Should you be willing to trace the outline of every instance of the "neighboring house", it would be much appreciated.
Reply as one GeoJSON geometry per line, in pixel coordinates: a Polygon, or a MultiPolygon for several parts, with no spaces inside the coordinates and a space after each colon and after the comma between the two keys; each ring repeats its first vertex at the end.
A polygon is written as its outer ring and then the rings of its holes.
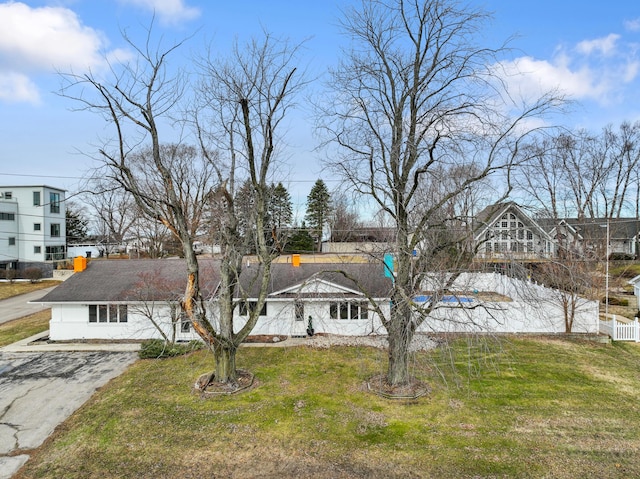
{"type": "Polygon", "coordinates": [[[588,257],[603,258],[607,257],[607,236],[609,241],[608,254],[631,258],[636,257],[638,253],[637,246],[640,229],[640,220],[633,218],[604,218],[579,220],[574,218],[568,218],[563,220],[569,225],[579,238],[579,251],[588,257]]]}
{"type": "Polygon", "coordinates": [[[476,258],[487,261],[503,261],[507,260],[526,261],[544,260],[553,257],[556,252],[554,239],[538,223],[531,218],[515,202],[509,202],[489,206],[482,210],[474,219],[476,258]]]}
{"type": "Polygon", "coordinates": [[[535,219],[526,214],[520,206],[513,202],[492,205],[484,209],[474,218],[475,244],[478,259],[497,262],[508,260],[529,262],[542,261],[556,257],[563,252],[577,253],[587,259],[604,260],[607,256],[607,237],[609,240],[608,254],[632,258],[637,256],[640,237],[640,221],[634,218],[590,219],[562,218],[556,220],[549,218],[541,218],[535,219]]]}
{"type": "Polygon", "coordinates": [[[628,284],[632,285],[634,290],[634,295],[637,299],[638,300],[638,304],[640,304],[640,275],[638,275],[628,281],[628,284]]]}
{"type": "Polygon", "coordinates": [[[0,186],[0,269],[23,269],[33,264],[39,264],[65,259],[66,227],[65,190],[47,186],[0,186]]]}
{"type": "MultiPolygon", "coordinates": [[[[90,339],[114,340],[141,339],[160,337],[150,318],[172,337],[172,327],[178,340],[198,339],[191,326],[179,313],[179,303],[186,282],[186,266],[183,260],[166,259],[162,260],[92,261],[85,271],[77,273],[40,300],[51,307],[50,339],[56,341],[90,339]]],[[[371,335],[386,334],[381,321],[356,282],[366,290],[385,316],[389,314],[392,279],[384,275],[383,265],[378,263],[304,263],[304,257],[302,263],[274,263],[267,300],[252,335],[304,336],[310,319],[316,333],[344,335],[371,335]]],[[[459,277],[454,292],[439,300],[437,309],[420,328],[420,332],[465,332],[556,333],[565,332],[562,305],[557,300],[553,290],[496,274],[466,274],[459,277]]],[[[245,298],[239,298],[235,311],[238,330],[244,323],[243,319],[257,299],[257,283],[253,281],[261,266],[251,262],[244,270],[240,280],[247,294],[245,298]]],[[[200,260],[203,297],[207,300],[212,319],[216,316],[215,296],[219,283],[219,261],[206,258],[200,260]]],[[[598,302],[584,300],[579,309],[574,324],[574,332],[598,333],[598,302]]],[[[414,298],[416,306],[427,305],[430,300],[430,291],[426,290],[414,298]]]]}

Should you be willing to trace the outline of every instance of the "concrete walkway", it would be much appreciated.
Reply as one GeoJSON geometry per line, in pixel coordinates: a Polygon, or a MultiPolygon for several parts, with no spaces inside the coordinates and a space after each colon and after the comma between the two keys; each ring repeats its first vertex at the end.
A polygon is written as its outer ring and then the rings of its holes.
{"type": "Polygon", "coordinates": [[[39,303],[29,304],[30,301],[36,301],[43,297],[55,287],[51,287],[11,297],[0,301],[0,324],[16,319],[44,310],[49,309],[49,306],[45,306],[39,303]]]}
{"type": "Polygon", "coordinates": [[[137,352],[140,348],[140,343],[96,342],[97,343],[85,342],[62,342],[48,343],[49,330],[48,330],[1,348],[0,352],[23,353],[66,352],[89,352],[93,351],[100,352],[137,352]]]}

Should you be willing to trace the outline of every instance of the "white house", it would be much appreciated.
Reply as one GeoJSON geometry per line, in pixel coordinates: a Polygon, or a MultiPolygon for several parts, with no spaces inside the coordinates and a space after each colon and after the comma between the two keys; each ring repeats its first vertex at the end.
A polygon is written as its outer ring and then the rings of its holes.
{"type": "MultiPolygon", "coordinates": [[[[198,339],[187,320],[181,320],[178,304],[186,282],[186,268],[183,260],[166,259],[160,260],[92,261],[85,271],[77,273],[40,300],[51,307],[50,340],[100,339],[107,340],[142,339],[162,337],[149,317],[170,336],[173,329],[178,340],[198,339]]],[[[266,305],[252,335],[304,336],[310,320],[316,333],[344,335],[371,335],[386,334],[381,320],[362,290],[366,290],[383,315],[389,315],[392,279],[385,276],[383,265],[376,263],[352,263],[340,264],[303,262],[298,266],[285,263],[274,263],[266,305]]],[[[455,285],[456,292],[437,298],[437,306],[418,330],[425,332],[538,333],[560,333],[565,331],[562,306],[554,297],[552,290],[492,273],[460,275],[455,285]]],[[[238,299],[235,312],[238,330],[244,323],[243,319],[257,298],[255,278],[260,266],[253,264],[243,269],[241,280],[246,296],[238,299]]],[[[219,283],[219,261],[211,259],[200,259],[203,296],[207,299],[212,319],[216,316],[215,296],[219,283]]],[[[578,308],[573,332],[598,333],[598,302],[583,300],[578,308]]],[[[427,306],[432,299],[429,290],[412,298],[416,307],[427,306]]]]}
{"type": "Polygon", "coordinates": [[[38,186],[0,186],[0,268],[7,269],[15,269],[21,267],[26,267],[31,263],[40,263],[65,259],[66,230],[65,191],[54,187],[40,185],[38,186]]]}

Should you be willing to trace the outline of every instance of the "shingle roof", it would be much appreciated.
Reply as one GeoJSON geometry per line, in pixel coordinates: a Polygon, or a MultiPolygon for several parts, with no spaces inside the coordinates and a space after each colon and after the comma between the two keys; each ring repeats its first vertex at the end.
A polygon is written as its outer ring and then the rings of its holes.
{"type": "MultiPolygon", "coordinates": [[[[72,302],[106,302],[156,300],[163,300],[180,297],[186,286],[187,270],[185,260],[173,259],[160,260],[110,260],[92,261],[84,272],[76,273],[40,300],[45,303],[72,302]]],[[[375,298],[388,297],[391,286],[391,280],[383,275],[383,265],[375,263],[346,264],[326,263],[302,264],[296,268],[289,264],[272,264],[272,274],[269,294],[285,290],[315,277],[342,287],[357,290],[356,283],[336,271],[341,270],[357,279],[364,289],[375,298]]],[[[220,282],[220,261],[211,259],[199,259],[201,288],[205,298],[213,295],[220,282]]],[[[256,297],[259,289],[259,278],[260,266],[253,264],[243,268],[240,282],[249,297],[256,297]]]]}

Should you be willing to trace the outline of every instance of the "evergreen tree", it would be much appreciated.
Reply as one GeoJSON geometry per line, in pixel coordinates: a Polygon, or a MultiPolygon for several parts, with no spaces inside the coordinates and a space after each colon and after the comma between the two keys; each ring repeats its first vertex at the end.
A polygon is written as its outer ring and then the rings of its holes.
{"type": "Polygon", "coordinates": [[[285,248],[285,253],[305,253],[314,251],[314,241],[303,221],[301,228],[296,228],[294,233],[290,236],[285,248]]]}
{"type": "Polygon", "coordinates": [[[290,194],[280,181],[276,186],[272,185],[271,191],[271,195],[269,203],[269,215],[272,225],[279,231],[290,226],[293,217],[292,210],[292,204],[290,194]]]}
{"type": "Polygon", "coordinates": [[[325,183],[322,179],[318,179],[312,188],[307,198],[306,213],[305,218],[312,236],[317,243],[317,248],[320,252],[322,243],[322,234],[324,226],[328,223],[331,213],[331,198],[325,183]]]}
{"type": "Polygon", "coordinates": [[[75,204],[67,201],[66,210],[66,242],[68,243],[85,239],[88,233],[88,225],[89,221],[83,216],[83,211],[75,204]]]}

